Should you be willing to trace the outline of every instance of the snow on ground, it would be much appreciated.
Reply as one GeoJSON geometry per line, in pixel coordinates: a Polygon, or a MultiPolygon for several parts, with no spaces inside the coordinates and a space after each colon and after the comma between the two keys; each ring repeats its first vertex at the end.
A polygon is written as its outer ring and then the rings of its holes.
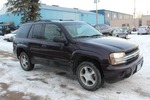
{"type": "Polygon", "coordinates": [[[2,35],[1,37],[0,35],[0,50],[6,51],[12,53],[13,53],[12,48],[13,50],[13,46],[12,43],[8,42],[4,42],[3,39],[2,35]]]}
{"type": "Polygon", "coordinates": [[[135,35],[129,35],[129,37],[128,41],[132,41],[138,44],[139,44],[140,50],[144,57],[144,63],[142,69],[138,72],[132,76],[127,79],[111,84],[105,83],[105,85],[101,88],[96,91],[92,92],[86,90],[81,87],[77,81],[75,77],[67,73],[65,73],[61,70],[55,69],[52,66],[50,67],[40,65],[36,65],[35,69],[29,72],[24,71],[22,70],[18,61],[14,55],[12,53],[12,44],[11,42],[7,42],[2,39],[2,37],[0,37],[0,98],[4,100],[58,100],[150,100],[150,69],[149,64],[150,66],[150,59],[149,61],[150,55],[150,35],[139,35],[133,34],[135,35]]]}

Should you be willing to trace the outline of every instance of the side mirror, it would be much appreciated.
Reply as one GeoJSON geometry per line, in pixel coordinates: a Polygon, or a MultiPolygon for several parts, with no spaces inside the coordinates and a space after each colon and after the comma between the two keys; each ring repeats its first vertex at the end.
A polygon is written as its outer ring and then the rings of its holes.
{"type": "Polygon", "coordinates": [[[54,37],[53,41],[56,42],[66,43],[67,42],[66,38],[63,37],[65,36],[57,36],[55,37],[54,37]]]}

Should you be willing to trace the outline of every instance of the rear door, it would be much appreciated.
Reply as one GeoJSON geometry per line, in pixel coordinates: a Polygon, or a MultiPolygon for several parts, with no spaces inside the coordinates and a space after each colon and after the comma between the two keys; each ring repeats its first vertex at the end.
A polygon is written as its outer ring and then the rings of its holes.
{"type": "Polygon", "coordinates": [[[41,49],[42,45],[41,40],[42,42],[42,35],[41,37],[43,26],[43,24],[39,23],[41,24],[34,24],[31,29],[28,37],[29,41],[28,39],[29,43],[29,49],[31,53],[33,60],[32,58],[33,62],[38,63],[42,63],[42,61],[43,61],[41,57],[42,57],[41,49]]]}

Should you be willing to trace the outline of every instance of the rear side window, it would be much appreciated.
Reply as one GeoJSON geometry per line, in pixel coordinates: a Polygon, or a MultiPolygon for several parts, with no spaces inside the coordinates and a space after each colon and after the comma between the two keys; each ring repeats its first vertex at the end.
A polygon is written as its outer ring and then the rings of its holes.
{"type": "Polygon", "coordinates": [[[23,25],[19,28],[18,32],[17,37],[24,38],[26,38],[28,35],[31,25],[27,24],[29,25],[23,25]]]}
{"type": "Polygon", "coordinates": [[[34,24],[33,35],[32,33],[32,38],[41,39],[41,36],[42,24],[36,24],[35,26],[34,24]]]}

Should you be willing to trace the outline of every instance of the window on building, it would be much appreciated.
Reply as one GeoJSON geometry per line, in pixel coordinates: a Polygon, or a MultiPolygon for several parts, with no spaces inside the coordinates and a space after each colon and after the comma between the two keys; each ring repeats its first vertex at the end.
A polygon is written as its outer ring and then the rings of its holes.
{"type": "Polygon", "coordinates": [[[107,15],[108,19],[110,16],[109,12],[107,15]]]}
{"type": "Polygon", "coordinates": [[[116,15],[114,13],[114,18],[116,18],[116,15]]]}
{"type": "Polygon", "coordinates": [[[122,16],[120,16],[120,19],[122,19],[122,16]]]}

